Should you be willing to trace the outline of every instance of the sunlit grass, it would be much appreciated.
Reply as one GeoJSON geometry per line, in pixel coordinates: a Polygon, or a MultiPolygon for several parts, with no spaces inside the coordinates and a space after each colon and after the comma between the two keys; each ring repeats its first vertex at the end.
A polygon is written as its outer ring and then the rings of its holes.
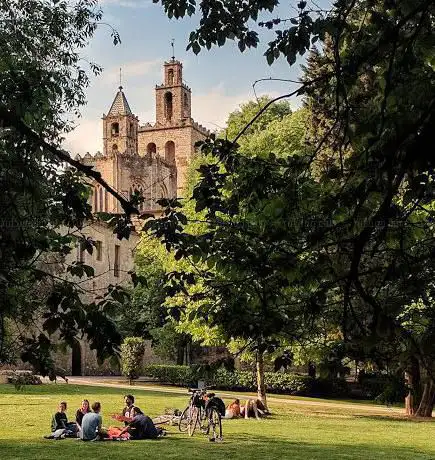
{"type": "MultiPolygon", "coordinates": [[[[70,439],[59,441],[44,440],[42,436],[48,433],[52,414],[60,400],[68,401],[68,414],[71,419],[82,399],[86,397],[92,402],[96,400],[102,402],[103,425],[116,424],[108,415],[122,410],[124,389],[106,388],[93,386],[51,385],[28,387],[23,391],[17,392],[12,385],[0,385],[0,459],[76,459],[84,458],[107,459],[195,459],[249,460],[258,459],[319,459],[323,460],[344,458],[355,459],[435,459],[435,423],[427,422],[418,423],[399,418],[375,415],[344,406],[331,407],[326,404],[304,405],[305,398],[300,404],[286,404],[276,399],[270,404],[273,414],[268,420],[234,420],[224,421],[224,443],[212,444],[202,435],[189,438],[170,426],[168,437],[155,441],[84,443],[70,439]]],[[[187,402],[187,395],[172,394],[159,391],[144,391],[133,388],[137,405],[151,416],[159,415],[167,408],[183,408],[187,402]]]]}

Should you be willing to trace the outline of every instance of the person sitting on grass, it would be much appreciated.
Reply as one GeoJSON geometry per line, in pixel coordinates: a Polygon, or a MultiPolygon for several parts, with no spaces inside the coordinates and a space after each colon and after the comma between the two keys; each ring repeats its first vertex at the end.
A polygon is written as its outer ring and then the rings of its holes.
{"type": "Polygon", "coordinates": [[[125,406],[122,411],[122,415],[114,414],[113,413],[112,418],[117,419],[115,420],[124,422],[125,426],[127,426],[131,421],[133,417],[132,412],[133,408],[135,407],[134,404],[135,399],[133,395],[129,394],[128,394],[124,396],[124,398],[125,406]]]}
{"type": "Polygon", "coordinates": [[[240,416],[241,407],[240,406],[240,399],[236,399],[226,407],[225,418],[228,419],[236,418],[240,416]]]}
{"type": "Polygon", "coordinates": [[[127,431],[130,435],[130,439],[134,440],[151,439],[156,439],[164,433],[160,428],[156,428],[151,418],[143,414],[143,413],[138,407],[134,407],[131,414],[133,417],[129,423],[119,434],[120,438],[127,431]]]}
{"type": "Polygon", "coordinates": [[[264,405],[261,400],[257,399],[258,400],[248,399],[244,407],[242,406],[240,410],[240,415],[246,419],[250,418],[250,417],[254,418],[254,417],[258,420],[260,416],[264,416],[268,414],[268,411],[264,405]]]}
{"type": "Polygon", "coordinates": [[[82,421],[85,414],[91,412],[89,401],[85,398],[82,402],[81,407],[77,410],[76,415],[76,423],[79,430],[81,429],[82,421]]]}
{"type": "Polygon", "coordinates": [[[72,437],[76,435],[77,431],[76,426],[74,422],[68,422],[67,413],[66,415],[67,405],[66,401],[61,401],[58,407],[58,411],[53,415],[51,425],[51,434],[47,436],[43,436],[47,439],[62,439],[66,437],[72,437]]]}
{"type": "Polygon", "coordinates": [[[84,441],[92,441],[101,440],[107,437],[105,430],[102,427],[102,416],[100,415],[101,409],[101,404],[98,402],[94,402],[92,405],[92,412],[87,413],[83,416],[80,434],[80,438],[84,441]]]}

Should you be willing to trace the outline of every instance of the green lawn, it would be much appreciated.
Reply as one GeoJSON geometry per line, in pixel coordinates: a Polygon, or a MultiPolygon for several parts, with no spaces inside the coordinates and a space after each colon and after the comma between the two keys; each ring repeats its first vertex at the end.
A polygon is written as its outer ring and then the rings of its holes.
{"type": "MultiPolygon", "coordinates": [[[[71,439],[59,441],[44,440],[42,436],[48,433],[52,413],[59,401],[65,399],[69,405],[68,415],[71,419],[84,396],[92,402],[98,400],[102,403],[103,425],[114,424],[107,414],[120,411],[123,404],[122,396],[127,390],[89,386],[64,385],[50,385],[28,387],[23,391],[17,392],[11,385],[0,385],[0,459],[42,459],[46,460],[95,459],[184,459],[230,460],[281,459],[378,459],[435,459],[435,422],[412,422],[399,418],[373,415],[345,407],[309,406],[302,404],[282,404],[275,402],[270,405],[274,415],[266,420],[234,420],[224,421],[224,443],[212,444],[202,434],[189,438],[170,426],[168,437],[154,441],[84,443],[71,439]]],[[[187,401],[187,396],[134,389],[137,405],[151,416],[159,415],[167,408],[183,408],[187,401]]]]}

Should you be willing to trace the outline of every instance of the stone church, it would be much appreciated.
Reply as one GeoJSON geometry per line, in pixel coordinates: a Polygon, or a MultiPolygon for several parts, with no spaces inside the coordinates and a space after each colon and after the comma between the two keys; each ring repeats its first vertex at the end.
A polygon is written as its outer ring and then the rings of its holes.
{"type": "MultiPolygon", "coordinates": [[[[189,162],[195,152],[195,143],[206,138],[210,134],[207,130],[193,120],[191,89],[183,83],[183,64],[173,58],[164,64],[164,82],[155,88],[156,122],[140,125],[138,117],[133,113],[122,87],[118,90],[107,114],[102,116],[103,134],[103,152],[76,158],[86,164],[94,167],[110,185],[127,199],[138,190],[144,198],[140,211],[158,215],[160,210],[156,200],[165,197],[182,196],[189,162]]],[[[110,284],[114,285],[125,282],[130,279],[128,272],[133,269],[135,248],[139,241],[139,234],[132,234],[130,239],[120,241],[106,224],[93,222],[80,232],[85,236],[91,238],[97,244],[92,256],[78,247],[69,257],[66,263],[73,263],[76,259],[94,267],[95,275],[81,284],[88,297],[103,293],[110,284]]],[[[94,353],[90,351],[85,342],[77,343],[72,352],[57,355],[57,362],[72,375],[90,374],[105,371],[97,366],[94,353]]],[[[117,200],[99,185],[94,184],[91,202],[94,212],[122,213],[121,208],[117,200]]]]}

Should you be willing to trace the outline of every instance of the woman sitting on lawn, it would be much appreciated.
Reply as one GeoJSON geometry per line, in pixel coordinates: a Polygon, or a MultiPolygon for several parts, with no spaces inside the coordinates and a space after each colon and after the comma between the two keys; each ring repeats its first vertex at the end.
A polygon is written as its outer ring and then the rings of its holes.
{"type": "Polygon", "coordinates": [[[235,399],[234,401],[227,406],[225,416],[226,419],[230,419],[239,417],[241,412],[240,401],[239,399],[235,399]]]}
{"type": "Polygon", "coordinates": [[[85,398],[82,402],[81,407],[77,410],[76,415],[76,423],[79,430],[81,429],[82,421],[85,414],[91,412],[90,407],[89,401],[85,398]]]}

